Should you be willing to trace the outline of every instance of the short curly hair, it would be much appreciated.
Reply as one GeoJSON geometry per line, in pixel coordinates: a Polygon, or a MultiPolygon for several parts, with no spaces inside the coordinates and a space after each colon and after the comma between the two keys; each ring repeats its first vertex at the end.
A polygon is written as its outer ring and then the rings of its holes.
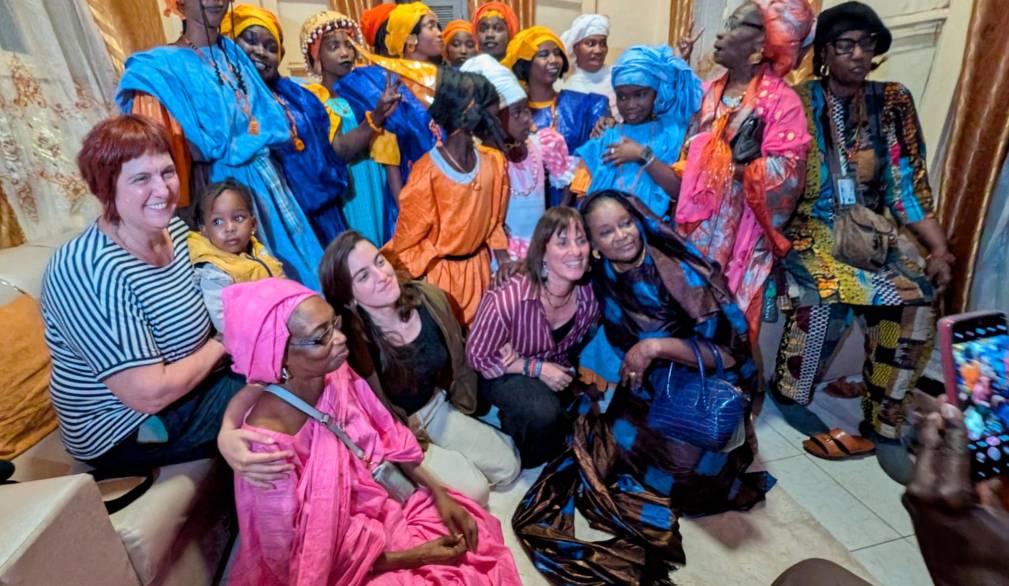
{"type": "Polygon", "coordinates": [[[78,167],[90,190],[103,206],[103,219],[116,224],[120,219],[116,206],[116,184],[123,165],[127,162],[149,153],[154,154],[171,153],[169,139],[163,127],[151,119],[140,115],[126,114],[105,119],[94,126],[84,138],[77,160],[78,167]]]}

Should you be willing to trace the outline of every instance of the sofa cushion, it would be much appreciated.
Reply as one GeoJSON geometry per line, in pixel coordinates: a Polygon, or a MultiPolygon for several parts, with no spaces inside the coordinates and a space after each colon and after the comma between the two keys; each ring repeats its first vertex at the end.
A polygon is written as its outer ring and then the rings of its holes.
{"type": "Polygon", "coordinates": [[[163,467],[156,472],[156,480],[150,489],[127,507],[111,515],[112,524],[120,536],[141,583],[149,585],[169,562],[173,545],[187,521],[196,516],[223,516],[229,514],[230,507],[221,502],[229,502],[232,491],[230,472],[226,465],[216,460],[205,459],[198,461],[163,467]]]}
{"type": "Polygon", "coordinates": [[[0,380],[0,458],[9,460],[27,450],[55,429],[57,422],[48,392],[50,365],[49,353],[44,340],[42,316],[37,301],[22,293],[14,300],[0,307],[0,368],[4,375],[0,380]]]}
{"type": "Polygon", "coordinates": [[[0,584],[47,584],[93,586],[137,584],[137,579],[121,541],[109,522],[96,486],[89,475],[64,477],[0,486],[0,533],[0,584]]]}

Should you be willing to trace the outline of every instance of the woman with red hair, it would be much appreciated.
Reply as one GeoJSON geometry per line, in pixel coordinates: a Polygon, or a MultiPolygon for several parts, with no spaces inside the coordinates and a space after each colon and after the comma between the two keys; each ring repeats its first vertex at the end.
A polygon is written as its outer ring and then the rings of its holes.
{"type": "Polygon", "coordinates": [[[782,77],[797,65],[805,47],[811,41],[814,15],[806,0],[755,0],[744,3],[731,14],[715,43],[714,60],[727,70],[722,76],[705,84],[701,108],[687,132],[686,158],[676,165],[683,175],[674,218],[679,232],[704,254],[722,266],[738,306],[746,315],[751,343],[757,340],[765,285],[775,259],[787,253],[790,243],[779,231],[790,217],[801,194],[810,139],[801,102],[782,77]]]}
{"type": "Polygon", "coordinates": [[[216,437],[227,402],[243,386],[241,378],[214,369],[226,353],[222,343],[210,337],[210,318],[195,279],[187,242],[188,226],[174,215],[179,201],[180,179],[165,130],[149,118],[126,114],[100,122],[86,135],[77,161],[83,177],[104,208],[100,218],[57,251],[47,267],[43,280],[42,303],[46,339],[52,356],[51,392],[65,447],[74,458],[111,473],[131,473],[214,455],[216,437]]]}

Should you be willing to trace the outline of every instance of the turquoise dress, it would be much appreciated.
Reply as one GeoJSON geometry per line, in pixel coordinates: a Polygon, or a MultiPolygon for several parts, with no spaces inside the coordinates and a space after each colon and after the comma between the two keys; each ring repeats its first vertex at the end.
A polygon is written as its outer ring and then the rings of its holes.
{"type": "Polygon", "coordinates": [[[221,37],[217,46],[197,50],[173,46],[163,46],[135,54],[127,60],[115,100],[121,112],[130,113],[136,93],[145,93],[157,99],[179,124],[187,140],[195,150],[194,159],[209,165],[209,180],[215,182],[232,178],[248,186],[255,197],[254,206],[259,225],[258,235],[273,255],[283,262],[286,274],[315,290],[320,289],[317,271],[323,250],[306,216],[270,156],[270,147],[280,147],[291,140],[289,123],[285,113],[244,52],[229,39],[221,37]],[[237,90],[239,74],[245,86],[245,94],[237,90]]]}
{"type": "MultiPolygon", "coordinates": [[[[349,164],[351,180],[343,207],[343,215],[348,227],[357,231],[374,244],[381,247],[385,242],[385,215],[382,210],[386,207],[385,194],[388,187],[385,167],[366,155],[349,164]]],[[[341,135],[349,133],[359,126],[349,102],[340,97],[330,97],[325,103],[341,120],[338,131],[341,135]]]]}

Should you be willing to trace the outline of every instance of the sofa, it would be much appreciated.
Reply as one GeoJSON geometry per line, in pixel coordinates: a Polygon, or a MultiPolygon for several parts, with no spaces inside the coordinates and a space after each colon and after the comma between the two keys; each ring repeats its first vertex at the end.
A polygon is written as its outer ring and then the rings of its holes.
{"type": "MultiPolygon", "coordinates": [[[[135,501],[109,516],[102,499],[105,482],[100,487],[87,472],[88,467],[66,454],[56,429],[14,459],[16,483],[0,486],[0,584],[145,585],[197,585],[213,583],[220,576],[225,557],[236,534],[231,472],[223,462],[209,459],[156,469],[152,486],[135,501]]],[[[44,268],[57,247],[75,234],[70,233],[0,251],[0,307],[25,294],[38,300],[44,268]]],[[[0,358],[6,349],[0,346],[0,358]]]]}

